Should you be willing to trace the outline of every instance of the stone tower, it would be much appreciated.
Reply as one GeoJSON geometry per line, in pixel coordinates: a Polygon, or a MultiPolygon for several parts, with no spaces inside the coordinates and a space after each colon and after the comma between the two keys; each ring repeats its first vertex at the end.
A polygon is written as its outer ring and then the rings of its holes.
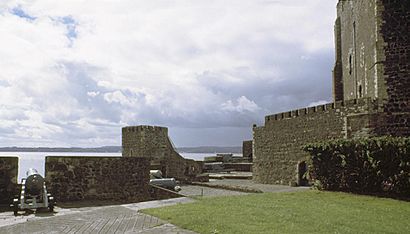
{"type": "Polygon", "coordinates": [[[122,145],[123,149],[122,153],[123,157],[148,157],[152,159],[157,160],[163,159],[169,157],[173,149],[170,145],[168,137],[168,130],[166,127],[152,126],[132,126],[128,127],[124,127],[122,130],[122,145]]]}
{"type": "Polygon", "coordinates": [[[140,157],[149,158],[151,163],[151,169],[161,170],[164,177],[173,177],[181,181],[191,181],[195,180],[198,174],[202,173],[202,163],[189,159],[183,158],[175,149],[168,135],[168,128],[156,126],[131,126],[122,128],[122,157],[140,157]]]}
{"type": "Polygon", "coordinates": [[[409,75],[410,71],[409,64],[410,49],[408,32],[410,31],[409,16],[409,8],[410,2],[401,0],[339,0],[337,7],[337,18],[335,24],[335,36],[336,60],[333,72],[333,93],[334,101],[348,100],[366,97],[377,99],[388,100],[388,102],[401,102],[409,100],[409,75]]]}

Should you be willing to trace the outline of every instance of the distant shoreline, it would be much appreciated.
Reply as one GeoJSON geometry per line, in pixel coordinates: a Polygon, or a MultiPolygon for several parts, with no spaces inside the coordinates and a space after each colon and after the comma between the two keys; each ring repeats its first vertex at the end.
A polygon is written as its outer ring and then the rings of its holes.
{"type": "MultiPolygon", "coordinates": [[[[31,147],[1,147],[0,152],[83,152],[106,153],[122,153],[122,146],[102,146],[104,147],[89,148],[73,147],[69,148],[59,147],[55,148],[47,147],[39,147],[35,148],[31,147]]],[[[181,147],[176,150],[180,153],[242,153],[242,147],[238,146],[228,147],[206,146],[199,147],[181,147]]]]}

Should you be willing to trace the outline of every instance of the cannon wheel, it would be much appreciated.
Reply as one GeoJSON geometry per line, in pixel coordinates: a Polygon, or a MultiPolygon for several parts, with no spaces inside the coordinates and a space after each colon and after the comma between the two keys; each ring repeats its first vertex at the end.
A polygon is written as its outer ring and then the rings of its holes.
{"type": "Polygon", "coordinates": [[[14,200],[13,205],[13,210],[14,216],[17,216],[18,214],[18,209],[19,211],[18,206],[18,202],[15,202],[14,200]]]}
{"type": "Polygon", "coordinates": [[[54,206],[55,202],[53,197],[49,196],[48,197],[49,206],[48,207],[50,212],[54,212],[54,206]]]}

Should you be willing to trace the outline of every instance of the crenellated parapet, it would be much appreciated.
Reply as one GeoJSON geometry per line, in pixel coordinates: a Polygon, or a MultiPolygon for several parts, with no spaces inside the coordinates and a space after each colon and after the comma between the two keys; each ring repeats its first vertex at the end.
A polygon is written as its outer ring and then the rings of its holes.
{"type": "Polygon", "coordinates": [[[382,107],[380,99],[365,98],[360,99],[354,99],[324,104],[311,107],[308,107],[289,111],[265,116],[265,126],[275,121],[279,121],[285,119],[298,118],[298,117],[302,118],[304,117],[311,116],[327,112],[336,112],[351,111],[346,113],[346,114],[365,111],[370,112],[375,112],[380,111],[382,107]]]}
{"type": "Polygon", "coordinates": [[[153,132],[157,132],[168,133],[168,128],[159,126],[141,125],[137,126],[131,126],[123,127],[122,130],[124,132],[142,132],[146,131],[153,132]]]}

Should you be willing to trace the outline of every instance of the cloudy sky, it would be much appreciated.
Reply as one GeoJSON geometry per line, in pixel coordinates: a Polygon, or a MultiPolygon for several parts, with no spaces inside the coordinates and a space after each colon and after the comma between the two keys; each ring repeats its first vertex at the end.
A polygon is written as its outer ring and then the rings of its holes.
{"type": "Polygon", "coordinates": [[[176,146],[197,146],[204,145],[227,146],[239,146],[243,140],[252,138],[251,124],[261,125],[265,115],[316,104],[331,100],[331,70],[334,59],[333,50],[333,25],[337,0],[115,0],[0,0],[0,146],[77,146],[88,147],[121,144],[121,127],[129,125],[166,125],[176,146]]]}

